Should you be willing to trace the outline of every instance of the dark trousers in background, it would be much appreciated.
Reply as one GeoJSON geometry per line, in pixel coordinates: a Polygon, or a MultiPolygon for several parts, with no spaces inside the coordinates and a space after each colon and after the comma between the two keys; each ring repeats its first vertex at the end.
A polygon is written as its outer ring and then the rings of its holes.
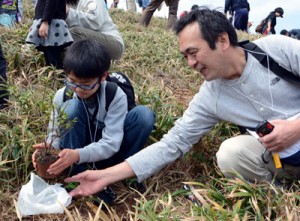
{"type": "Polygon", "coordinates": [[[248,9],[244,8],[243,9],[239,9],[235,11],[234,18],[234,25],[235,29],[245,31],[247,32],[248,30],[248,19],[249,13],[248,9]]]}
{"type": "Polygon", "coordinates": [[[177,16],[178,6],[179,0],[151,0],[151,1],[147,7],[143,12],[140,20],[140,24],[146,27],[148,26],[155,11],[155,10],[159,8],[163,1],[165,1],[167,6],[169,7],[168,24],[168,28],[172,28],[176,22],[177,20],[177,16]]]}
{"type": "Polygon", "coordinates": [[[58,69],[63,69],[62,53],[64,49],[63,48],[63,47],[50,46],[48,47],[43,47],[39,48],[44,54],[45,59],[47,67],[52,65],[58,69]]]}
{"type": "Polygon", "coordinates": [[[8,95],[7,87],[6,82],[7,82],[6,69],[6,61],[3,54],[2,49],[0,44],[0,108],[4,107],[4,103],[5,104],[7,103],[8,95]]]}

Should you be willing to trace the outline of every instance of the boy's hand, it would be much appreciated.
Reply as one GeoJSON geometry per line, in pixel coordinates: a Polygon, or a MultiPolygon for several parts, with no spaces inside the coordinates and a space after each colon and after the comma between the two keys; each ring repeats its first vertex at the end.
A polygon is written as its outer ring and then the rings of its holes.
{"type": "Polygon", "coordinates": [[[74,163],[78,161],[79,161],[79,154],[77,150],[69,149],[64,149],[58,154],[59,158],[56,162],[51,165],[47,171],[48,173],[53,174],[59,174],[74,163]]]}
{"type": "Polygon", "coordinates": [[[32,155],[32,162],[35,169],[36,169],[36,160],[35,155],[38,151],[39,149],[43,149],[47,147],[45,146],[49,144],[45,144],[45,142],[42,143],[40,143],[33,145],[33,149],[34,148],[36,149],[32,155]]]}

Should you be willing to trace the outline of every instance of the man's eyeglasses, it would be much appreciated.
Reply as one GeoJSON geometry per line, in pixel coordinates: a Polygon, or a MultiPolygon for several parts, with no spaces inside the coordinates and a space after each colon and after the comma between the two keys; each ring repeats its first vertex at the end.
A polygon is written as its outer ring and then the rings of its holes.
{"type": "Polygon", "coordinates": [[[93,84],[89,85],[82,85],[75,83],[73,83],[69,82],[67,78],[64,81],[64,83],[65,85],[70,87],[74,89],[78,88],[77,87],[84,90],[93,90],[100,81],[99,80],[93,84]]]}

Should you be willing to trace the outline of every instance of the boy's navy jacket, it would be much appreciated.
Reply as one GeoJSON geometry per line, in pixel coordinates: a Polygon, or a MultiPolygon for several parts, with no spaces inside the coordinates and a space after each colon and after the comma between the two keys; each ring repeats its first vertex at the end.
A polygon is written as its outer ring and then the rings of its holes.
{"type": "MultiPolygon", "coordinates": [[[[98,114],[96,114],[96,119],[99,124],[104,124],[105,126],[102,131],[102,138],[82,148],[78,149],[79,153],[79,160],[78,164],[86,162],[96,162],[102,160],[107,159],[113,155],[118,152],[122,142],[124,133],[124,121],[128,110],[127,97],[123,90],[118,86],[116,92],[107,110],[105,109],[106,103],[106,94],[105,92],[108,81],[102,81],[99,88],[98,92],[99,102],[98,114]]],[[[53,102],[55,109],[54,113],[52,113],[49,123],[48,129],[50,132],[48,135],[47,142],[51,141],[52,137],[56,135],[55,131],[57,131],[57,122],[54,123],[54,129],[52,126],[53,119],[57,119],[57,112],[64,102],[63,100],[65,88],[65,86],[57,91],[54,97],[53,102]]],[[[52,145],[56,148],[59,148],[60,139],[56,137],[52,145]]],[[[76,93],[73,93],[73,99],[77,99],[78,99],[76,93]]],[[[68,102],[72,100],[72,99],[65,101],[68,102]]]]}

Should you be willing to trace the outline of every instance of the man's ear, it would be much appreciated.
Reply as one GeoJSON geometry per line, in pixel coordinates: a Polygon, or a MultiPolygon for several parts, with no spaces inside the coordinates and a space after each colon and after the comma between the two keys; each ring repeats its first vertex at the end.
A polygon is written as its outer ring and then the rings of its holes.
{"type": "Polygon", "coordinates": [[[226,32],[222,32],[224,33],[219,34],[217,41],[217,42],[219,46],[219,48],[220,46],[222,50],[225,51],[230,47],[230,43],[228,35],[226,32]]]}
{"type": "Polygon", "coordinates": [[[102,75],[101,81],[107,80],[106,79],[109,74],[109,71],[105,71],[107,72],[104,72],[103,77],[102,75]]]}

